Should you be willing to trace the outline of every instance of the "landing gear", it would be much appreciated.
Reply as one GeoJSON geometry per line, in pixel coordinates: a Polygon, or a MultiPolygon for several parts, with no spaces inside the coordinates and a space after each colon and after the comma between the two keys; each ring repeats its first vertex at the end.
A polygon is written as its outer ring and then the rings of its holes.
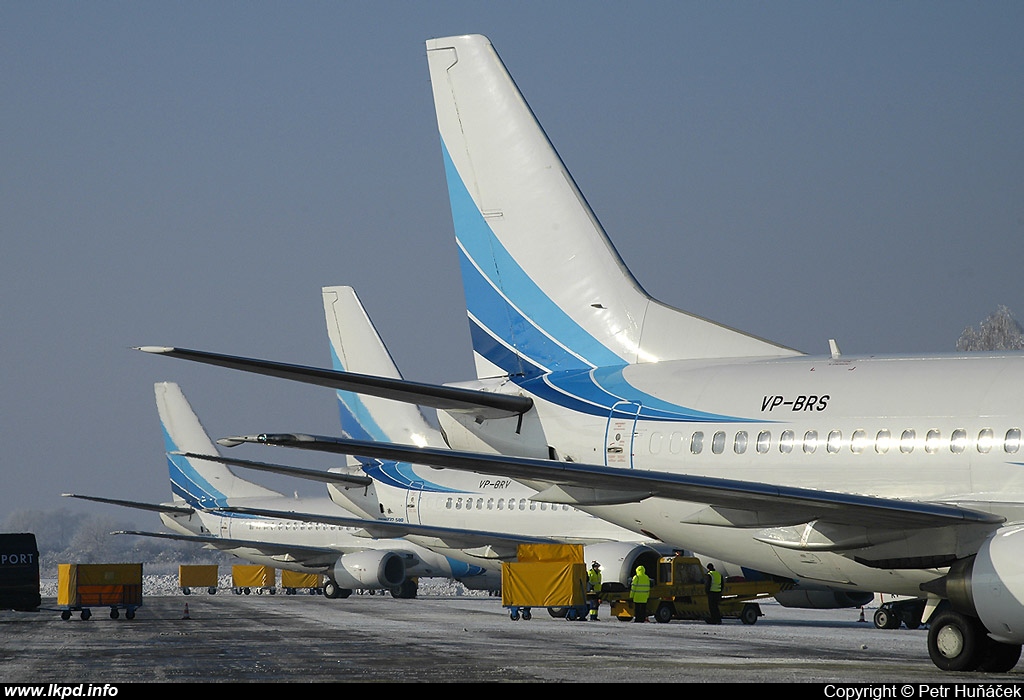
{"type": "Polygon", "coordinates": [[[938,614],[931,622],[928,638],[928,648],[930,657],[935,665],[942,670],[960,672],[977,670],[982,662],[987,645],[987,636],[984,628],[978,619],[953,611],[948,610],[938,614]]]}
{"type": "Polygon", "coordinates": [[[400,585],[390,589],[392,597],[400,599],[413,599],[416,597],[418,589],[418,584],[417,579],[407,578],[400,585]]]}
{"type": "Polygon", "coordinates": [[[328,580],[323,587],[324,596],[331,599],[346,598],[350,596],[353,590],[339,587],[336,581],[332,580],[328,580]]]}

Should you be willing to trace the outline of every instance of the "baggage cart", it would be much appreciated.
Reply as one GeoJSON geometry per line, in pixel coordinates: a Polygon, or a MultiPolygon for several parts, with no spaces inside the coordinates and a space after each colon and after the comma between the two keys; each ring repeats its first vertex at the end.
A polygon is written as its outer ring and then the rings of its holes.
{"type": "Polygon", "coordinates": [[[243,594],[248,595],[254,591],[258,594],[268,593],[272,595],[276,593],[276,569],[268,566],[256,565],[233,565],[232,570],[232,592],[237,595],[243,594]]]}
{"type": "Polygon", "coordinates": [[[502,566],[502,606],[508,608],[511,621],[532,619],[532,607],[566,607],[574,611],[585,610],[586,572],[582,545],[521,544],[517,549],[517,562],[505,562],[502,566]]]}
{"type": "Polygon", "coordinates": [[[142,575],[143,565],[139,563],[124,564],[58,564],[58,593],[57,602],[63,620],[69,620],[73,611],[79,611],[82,620],[90,620],[92,607],[110,607],[110,619],[118,619],[121,609],[125,609],[125,618],[134,620],[136,609],[142,606],[142,575]]]}
{"type": "Polygon", "coordinates": [[[319,574],[304,573],[287,570],[281,570],[281,587],[286,595],[294,595],[301,589],[307,589],[310,595],[322,593],[323,585],[323,576],[319,574]]]}
{"type": "Polygon", "coordinates": [[[218,586],[218,565],[179,565],[179,585],[184,595],[190,595],[194,589],[199,590],[205,588],[208,594],[212,595],[216,594],[218,586]]]}

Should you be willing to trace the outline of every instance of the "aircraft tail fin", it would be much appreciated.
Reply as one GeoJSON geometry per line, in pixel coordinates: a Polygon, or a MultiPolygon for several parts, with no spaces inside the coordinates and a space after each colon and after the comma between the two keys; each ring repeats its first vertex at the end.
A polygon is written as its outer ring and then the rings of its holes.
{"type": "Polygon", "coordinates": [[[799,352],[667,306],[648,296],[630,273],[487,38],[473,35],[428,40],[427,55],[477,367],[478,376],[516,375],[529,377],[548,372],[692,358],[795,355],[799,352]]]}
{"type": "Polygon", "coordinates": [[[282,494],[236,476],[225,464],[177,453],[203,454],[215,456],[219,453],[178,385],[170,382],[161,382],[154,385],[156,400],[163,433],[173,500],[205,509],[227,506],[229,501],[237,498],[278,497],[282,494]]]}
{"type": "MultiPolygon", "coordinates": [[[[333,368],[337,370],[397,379],[402,376],[353,288],[346,286],[330,286],[322,289],[325,318],[328,330],[333,368]]],[[[337,390],[342,429],[354,438],[426,446],[440,446],[444,444],[438,430],[429,424],[416,405],[344,390],[337,390]]]]}

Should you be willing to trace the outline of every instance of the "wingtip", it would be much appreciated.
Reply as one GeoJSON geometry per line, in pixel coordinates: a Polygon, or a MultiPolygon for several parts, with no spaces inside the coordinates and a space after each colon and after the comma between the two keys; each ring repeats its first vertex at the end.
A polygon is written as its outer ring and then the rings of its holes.
{"type": "Polygon", "coordinates": [[[131,349],[153,354],[167,354],[173,352],[176,348],[168,346],[135,346],[131,349]]]}

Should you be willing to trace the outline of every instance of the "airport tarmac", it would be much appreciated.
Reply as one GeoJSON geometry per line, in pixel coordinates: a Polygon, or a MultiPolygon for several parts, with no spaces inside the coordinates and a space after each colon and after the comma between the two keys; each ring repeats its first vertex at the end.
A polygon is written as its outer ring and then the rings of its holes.
{"type": "Polygon", "coordinates": [[[94,609],[91,620],[62,620],[56,609],[32,613],[0,612],[0,678],[4,683],[273,682],[791,682],[853,684],[1014,683],[1024,681],[1024,664],[1009,674],[950,674],[939,671],[928,658],[925,630],[877,630],[871,622],[859,622],[859,610],[791,610],[770,602],[761,605],[765,616],[752,626],[731,619],[716,627],[699,622],[633,624],[605,618],[598,622],[573,622],[553,618],[544,610],[535,610],[531,620],[512,621],[498,597],[421,597],[411,600],[361,594],[339,601],[311,595],[234,595],[223,590],[217,594],[148,596],[133,620],[110,619],[107,609],[94,609]]]}

